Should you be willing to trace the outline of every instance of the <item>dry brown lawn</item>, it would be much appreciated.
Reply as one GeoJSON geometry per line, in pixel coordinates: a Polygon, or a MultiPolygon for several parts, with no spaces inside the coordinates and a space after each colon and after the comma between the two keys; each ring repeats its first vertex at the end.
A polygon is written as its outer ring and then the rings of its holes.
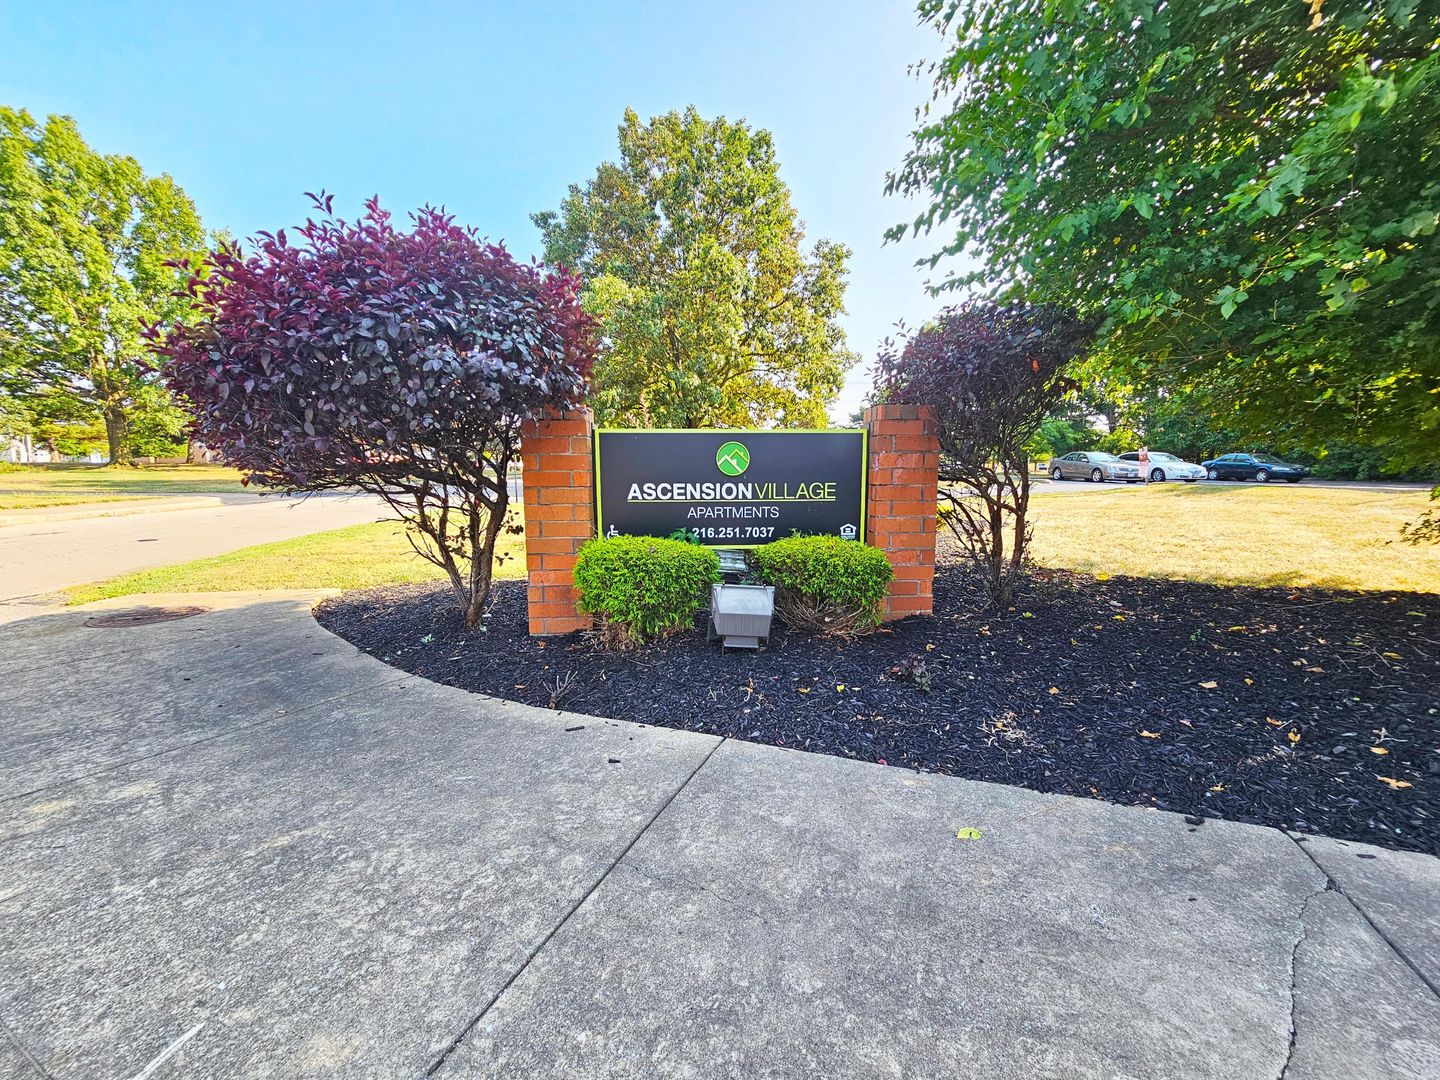
{"type": "Polygon", "coordinates": [[[1299,485],[1212,486],[1172,483],[1147,487],[1113,486],[1100,493],[1037,493],[1032,500],[1034,558],[1040,565],[1097,574],[1166,577],[1226,584],[1308,586],[1350,590],[1395,590],[1440,593],[1440,545],[1413,546],[1399,540],[1400,527],[1430,506],[1427,491],[1378,491],[1299,485]]]}

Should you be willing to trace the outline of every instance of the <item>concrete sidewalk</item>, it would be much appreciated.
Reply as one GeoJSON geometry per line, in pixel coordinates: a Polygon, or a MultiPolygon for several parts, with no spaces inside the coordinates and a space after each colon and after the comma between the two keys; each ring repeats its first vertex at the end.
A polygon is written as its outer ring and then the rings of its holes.
{"type": "Polygon", "coordinates": [[[0,626],[0,1024],[0,1077],[843,1077],[1415,1078],[1440,1076],[1440,861],[1224,822],[1190,826],[1181,817],[493,701],[403,675],[321,630],[308,613],[308,593],[129,598],[95,607],[198,601],[215,609],[195,618],[130,629],[89,629],[80,608],[0,626]]]}

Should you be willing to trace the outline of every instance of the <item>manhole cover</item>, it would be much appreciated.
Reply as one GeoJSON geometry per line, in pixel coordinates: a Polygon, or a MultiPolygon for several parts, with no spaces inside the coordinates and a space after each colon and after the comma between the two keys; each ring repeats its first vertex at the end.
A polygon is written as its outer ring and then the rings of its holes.
{"type": "Polygon", "coordinates": [[[204,613],[210,609],[198,606],[181,606],[177,607],[143,607],[94,615],[87,619],[84,625],[93,628],[120,628],[140,626],[183,619],[204,613]]]}

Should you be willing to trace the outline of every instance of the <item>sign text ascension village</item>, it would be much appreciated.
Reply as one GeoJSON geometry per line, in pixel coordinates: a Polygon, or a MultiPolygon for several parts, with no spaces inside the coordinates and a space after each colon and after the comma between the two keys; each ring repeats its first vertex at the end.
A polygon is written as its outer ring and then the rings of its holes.
{"type": "Polygon", "coordinates": [[[629,503],[691,503],[686,516],[690,519],[718,518],[743,519],[779,518],[779,505],[724,505],[728,503],[834,502],[837,496],[835,482],[818,482],[796,484],[769,482],[758,484],[743,482],[648,482],[631,484],[626,498],[629,503]],[[721,500],[721,505],[704,505],[708,501],[721,500]]]}

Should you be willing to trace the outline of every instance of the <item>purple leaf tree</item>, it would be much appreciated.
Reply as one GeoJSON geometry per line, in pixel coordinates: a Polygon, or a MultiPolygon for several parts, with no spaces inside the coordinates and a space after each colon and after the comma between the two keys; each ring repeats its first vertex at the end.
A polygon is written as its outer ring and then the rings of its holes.
{"type": "Polygon", "coordinates": [[[399,230],[374,198],[358,222],[337,219],[324,193],[313,197],[320,216],[291,232],[260,233],[249,253],[225,244],[189,270],[187,290],[195,309],[186,322],[149,331],[168,384],[194,415],[197,437],[258,483],[294,492],[352,489],[380,495],[405,522],[416,552],[445,571],[468,627],[476,624],[488,602],[496,540],[506,524],[508,469],[518,453],[520,425],[549,407],[564,409],[582,403],[595,351],[594,329],[579,305],[577,278],[514,260],[502,246],[485,243],[442,211],[428,207],[413,214],[410,230],[399,230]]]}
{"type": "Polygon", "coordinates": [[[1026,445],[1072,384],[1063,373],[1069,362],[1084,353],[1094,335],[1094,326],[1057,307],[1018,302],[1001,305],[979,301],[948,308],[918,331],[882,348],[876,367],[876,389],[879,400],[931,406],[936,418],[943,479],[956,486],[940,490],[940,514],[969,558],[981,568],[992,605],[1002,612],[1011,607],[1017,582],[1025,566],[1029,536],[1028,501],[1030,490],[1026,445]]]}

